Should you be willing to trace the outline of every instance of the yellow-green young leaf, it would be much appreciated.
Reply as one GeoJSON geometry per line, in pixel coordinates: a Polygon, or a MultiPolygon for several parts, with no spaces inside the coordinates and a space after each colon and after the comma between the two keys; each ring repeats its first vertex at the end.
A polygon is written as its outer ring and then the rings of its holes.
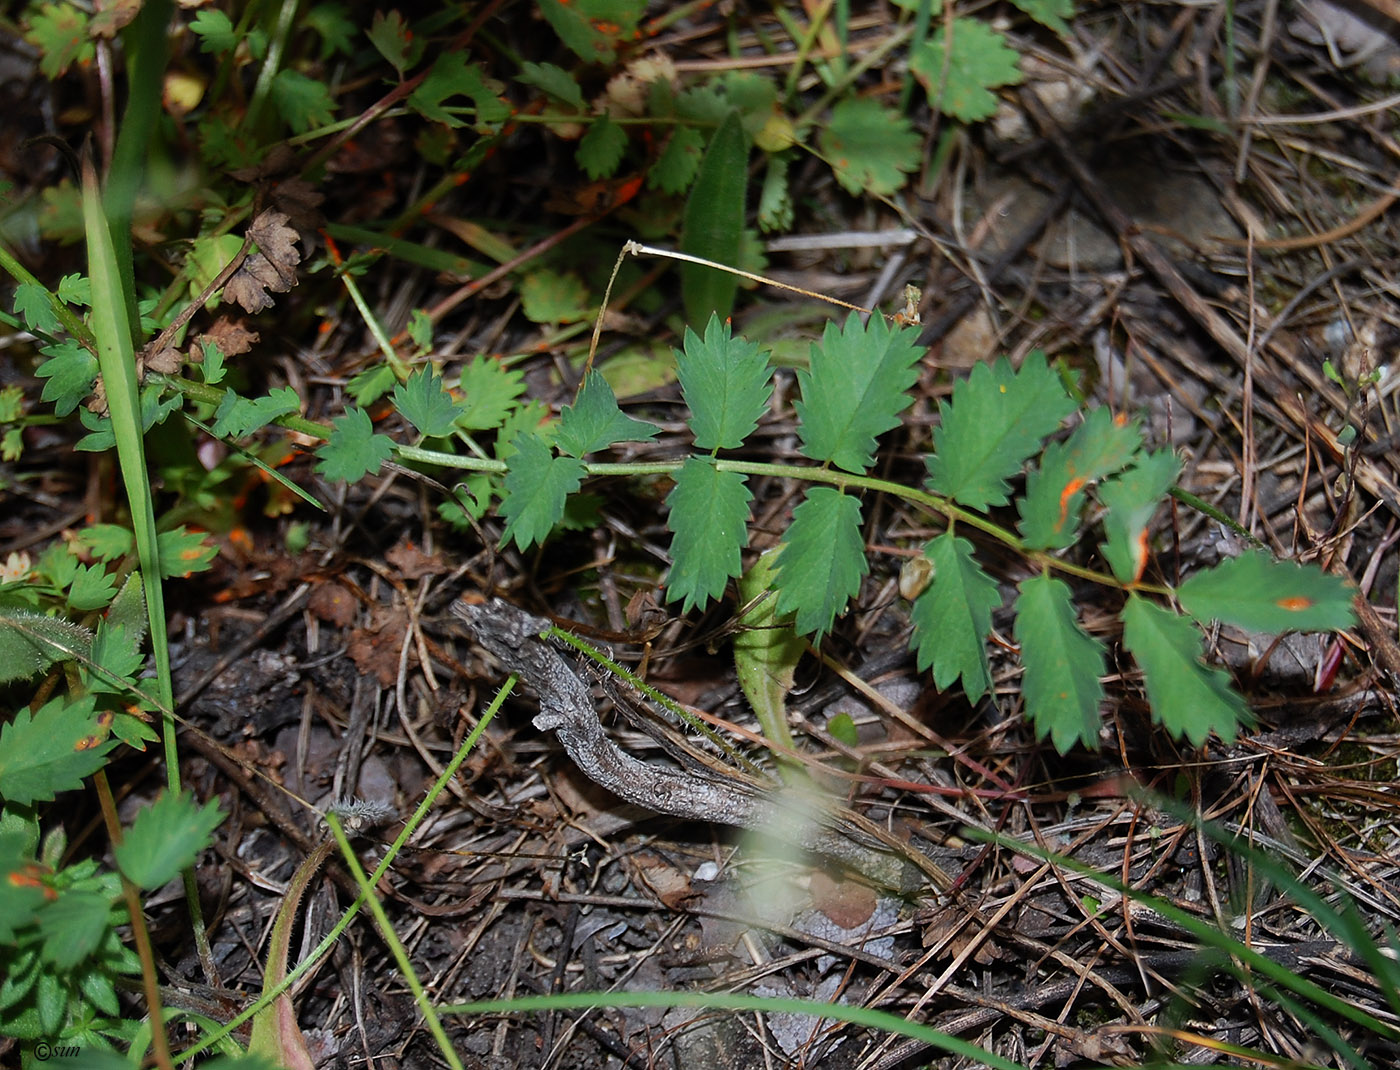
{"type": "Polygon", "coordinates": [[[1014,635],[1021,648],[1025,713],[1034,723],[1038,739],[1050,738],[1057,751],[1065,755],[1077,742],[1096,750],[1100,721],[1099,706],[1105,693],[1099,679],[1104,674],[1105,656],[1103,645],[1083,631],[1078,623],[1069,586],[1043,573],[1020,584],[1014,635]]]}
{"type": "Polygon", "coordinates": [[[911,640],[920,672],[932,666],[935,684],[939,690],[947,690],[960,678],[969,701],[976,702],[992,688],[984,640],[991,630],[991,613],[1003,601],[996,584],[985,574],[972,556],[972,544],[948,532],[929,542],[923,550],[933,566],[932,581],[913,603],[911,614],[914,630],[911,640]]]}
{"type": "Polygon", "coordinates": [[[683,599],[683,613],[695,606],[706,607],[711,599],[721,597],[729,579],[739,575],[742,567],[740,553],[747,540],[748,507],[752,497],[740,473],[718,471],[711,460],[694,456],[687,458],[675,475],[675,485],[667,497],[668,515],[667,526],[674,534],[671,547],[673,563],[667,582],[667,601],[683,599]]]}
{"type": "MultiPolygon", "coordinates": [[[[690,255],[728,265],[738,265],[743,238],[748,145],[738,113],[731,110],[712,137],[686,204],[680,250],[690,255]]],[[[713,313],[726,320],[732,309],[739,280],[728,272],[685,262],[681,268],[682,287],[687,319],[691,324],[706,322],[713,313]]]]}
{"type": "Polygon", "coordinates": [[[778,549],[770,549],[760,556],[739,582],[739,603],[753,606],[738,619],[733,644],[737,678],[768,739],[791,750],[794,745],[786,714],[786,699],[793,686],[796,668],[806,648],[804,642],[797,637],[790,622],[780,620],[777,610],[778,598],[773,588],[778,549]]]}
{"type": "Polygon", "coordinates": [[[811,487],[804,501],[794,510],[793,520],[786,533],[778,559],[775,585],[779,591],[778,614],[795,613],[794,625],[798,634],[815,634],[817,640],[830,630],[837,614],[843,611],[868,569],[861,532],[861,508],[858,500],[831,487],[811,487]]]}
{"type": "Polygon", "coordinates": [[[139,812],[114,852],[119,869],[133,883],[147,891],[159,888],[194,864],[197,854],[211,844],[213,831],[225,817],[214,800],[201,807],[187,794],[167,792],[139,812]]]}
{"type": "Polygon", "coordinates": [[[755,428],[766,407],[772,391],[772,369],[765,352],[757,345],[743,338],[732,338],[729,324],[722,324],[716,315],[710,317],[703,340],[687,326],[682,349],[675,351],[678,375],[684,398],[691,412],[689,423],[699,450],[733,449],[739,446],[755,428]]]}
{"type": "Polygon", "coordinates": [[[1104,556],[1118,579],[1129,585],[1142,579],[1149,557],[1147,530],[1149,523],[1180,470],[1180,461],[1169,449],[1147,454],[1132,468],[1101,486],[1098,496],[1107,511],[1103,523],[1107,538],[1102,548],[1104,556]]]}
{"type": "Polygon", "coordinates": [[[560,273],[549,269],[542,269],[526,274],[520,285],[522,310],[531,321],[546,324],[572,323],[590,318],[590,294],[582,279],[573,272],[560,273]]]}
{"type": "Polygon", "coordinates": [[[1212,731],[1227,743],[1233,741],[1241,724],[1253,724],[1253,718],[1240,695],[1231,689],[1227,673],[1203,664],[1201,635],[1190,621],[1132,593],[1123,612],[1123,644],[1140,665],[1154,721],[1163,725],[1173,736],[1189,740],[1195,746],[1203,745],[1212,731]]]}
{"type": "Polygon", "coordinates": [[[543,540],[562,518],[568,496],[579,489],[584,469],[582,462],[575,458],[555,455],[539,435],[532,433],[520,433],[513,440],[514,451],[509,460],[509,470],[505,478],[505,495],[499,509],[507,522],[502,538],[503,542],[514,541],[522,551],[543,540]]]}
{"type": "Polygon", "coordinates": [[[1022,519],[1020,527],[1027,546],[1032,549],[1062,549],[1074,543],[1086,489],[1095,482],[1124,468],[1134,460],[1143,443],[1137,420],[1121,422],[1106,408],[1091,410],[1084,421],[1066,441],[1054,443],[1046,449],[1039,467],[1028,477],[1026,493],[1019,504],[1022,519]]]}
{"type": "Polygon", "coordinates": [[[114,741],[101,741],[104,734],[95,712],[95,696],[89,695],[71,702],[64,698],[52,699],[32,715],[22,706],[11,722],[0,729],[0,799],[26,807],[36,801],[51,801],[56,793],[78,788],[85,777],[105,765],[107,753],[116,745],[114,741]]]}
{"type": "Polygon", "coordinates": [[[923,352],[916,344],[917,328],[908,327],[891,330],[882,316],[872,316],[864,327],[853,312],[841,329],[828,322],[820,345],[812,345],[809,368],[797,372],[802,397],[795,403],[803,454],[820,462],[830,462],[847,471],[862,475],[873,463],[877,436],[899,424],[899,414],[912,402],[906,390],[918,379],[917,363],[923,352]]]}
{"type": "Polygon", "coordinates": [[[1354,588],[1340,578],[1313,567],[1277,560],[1260,551],[1250,551],[1193,575],[1177,590],[1182,607],[1201,623],[1217,620],[1253,631],[1268,632],[1341,630],[1355,625],[1354,588]]]}
{"type": "Polygon", "coordinates": [[[905,116],[867,97],[847,96],[834,106],[828,125],[819,134],[819,144],[839,183],[851,194],[885,196],[895,193],[904,185],[906,174],[919,168],[921,138],[905,116]]]}
{"type": "Polygon", "coordinates": [[[182,525],[173,530],[159,533],[157,541],[162,578],[182,578],[207,569],[218,552],[218,545],[208,540],[202,532],[190,532],[182,525]]]}
{"type": "Polygon", "coordinates": [[[990,505],[1006,505],[1010,488],[1008,480],[1020,473],[1026,461],[1076,407],[1058,378],[1048,367],[1042,350],[1029,353],[1018,372],[1014,370],[1005,356],[992,365],[978,364],[967,378],[954,386],[951,402],[940,402],[940,423],[934,434],[935,452],[926,459],[929,488],[972,509],[984,510],[990,505]]]}

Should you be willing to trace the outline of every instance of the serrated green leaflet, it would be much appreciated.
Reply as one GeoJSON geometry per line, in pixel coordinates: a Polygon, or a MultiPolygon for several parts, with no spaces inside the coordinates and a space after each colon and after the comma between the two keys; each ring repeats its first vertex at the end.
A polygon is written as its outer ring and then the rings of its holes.
{"type": "Polygon", "coordinates": [[[779,592],[778,614],[795,613],[794,626],[799,634],[813,634],[818,638],[830,631],[835,618],[859,589],[860,581],[868,570],[861,533],[861,511],[858,499],[829,487],[811,487],[804,501],[794,510],[793,520],[786,533],[778,560],[775,584],[779,592]]]}
{"type": "Polygon", "coordinates": [[[1003,601],[996,584],[985,574],[972,556],[972,544],[948,532],[929,542],[923,551],[934,567],[930,584],[914,603],[911,613],[914,630],[911,642],[920,672],[932,666],[935,684],[941,690],[948,690],[960,677],[969,700],[976,702],[992,688],[984,640],[991,630],[991,613],[1003,601]]]}
{"type": "Polygon", "coordinates": [[[332,421],[332,430],[325,443],[315,451],[318,458],[316,470],[330,481],[355,482],[367,475],[378,471],[383,463],[393,454],[394,443],[388,436],[374,432],[369,415],[362,409],[350,405],[342,415],[332,421]]]}
{"type": "Polygon", "coordinates": [[[1240,696],[1229,687],[1229,678],[1224,672],[1201,663],[1202,637],[1191,622],[1132,593],[1123,612],[1123,644],[1141,667],[1154,720],[1178,737],[1182,737],[1201,747],[1213,731],[1225,742],[1233,741],[1241,724],[1253,724],[1253,718],[1240,696]]]}
{"type": "Polygon", "coordinates": [[[195,862],[196,856],[212,842],[212,833],[225,817],[214,800],[200,806],[187,794],[167,792],[149,806],[142,809],[125,833],[122,843],[115,847],[116,860],[123,874],[135,884],[147,891],[159,888],[195,862]]]}
{"type": "Polygon", "coordinates": [[[1100,679],[1104,672],[1105,656],[1103,645],[1085,633],[1079,626],[1068,585],[1043,573],[1020,584],[1014,635],[1021,648],[1025,712],[1035,725],[1038,738],[1049,738],[1060,753],[1065,755],[1077,742],[1095,750],[1100,723],[1099,705],[1105,695],[1100,679]]]}
{"type": "Polygon", "coordinates": [[[1295,563],[1277,560],[1257,551],[1249,551],[1190,577],[1177,591],[1182,607],[1203,624],[1216,620],[1254,631],[1266,632],[1342,630],[1355,625],[1353,602],[1357,591],[1344,580],[1315,568],[1305,568],[1295,563]]]}
{"type": "Polygon", "coordinates": [[[676,350],[677,372],[684,398],[691,411],[690,424],[698,450],[730,449],[739,447],[756,426],[766,407],[772,391],[772,369],[764,350],[745,339],[732,337],[730,327],[712,315],[706,327],[703,340],[687,327],[682,349],[676,350]]]}
{"type": "Polygon", "coordinates": [[[926,459],[929,488],[975,510],[1007,504],[1010,487],[1008,480],[1018,474],[1045,437],[1054,432],[1075,407],[1041,351],[1033,351],[1016,372],[1004,356],[993,365],[978,364],[968,377],[955,385],[951,401],[939,403],[940,423],[934,434],[935,452],[926,459]]]}
{"type": "Polygon", "coordinates": [[[1141,433],[1137,421],[1120,422],[1106,407],[1091,411],[1083,422],[1064,443],[1054,443],[1045,450],[1041,465],[1028,477],[1026,494],[1018,504],[1022,519],[1020,527],[1027,546],[1033,549],[1063,549],[1073,544],[1077,535],[1079,517],[1087,488],[1095,482],[1120,470],[1132,462],[1142,444],[1141,433]]]}
{"type": "Polygon", "coordinates": [[[19,708],[13,721],[0,729],[0,798],[26,806],[36,801],[51,801],[58,792],[77,789],[84,778],[106,764],[106,755],[116,744],[112,741],[99,742],[101,732],[95,712],[95,698],[90,695],[73,701],[63,698],[52,699],[32,715],[26,708],[19,708]]]}
{"type": "Polygon", "coordinates": [[[667,580],[667,601],[683,599],[682,612],[688,612],[693,606],[706,607],[711,599],[721,596],[729,579],[741,573],[740,551],[747,541],[747,525],[751,496],[740,473],[718,471],[710,460],[690,456],[675,475],[675,485],[666,499],[669,510],[667,526],[674,534],[671,550],[674,563],[667,580]]]}
{"type": "Polygon", "coordinates": [[[406,382],[395,386],[394,391],[395,408],[425,437],[445,437],[452,432],[462,407],[446,392],[440,377],[427,367],[422,367],[413,373],[406,382]]]}
{"type": "MultiPolygon", "coordinates": [[[[731,110],[714,134],[704,156],[686,205],[680,250],[690,255],[728,265],[737,265],[742,244],[747,173],[748,142],[737,112],[731,110]]],[[[682,289],[687,319],[690,323],[706,322],[713,313],[726,320],[732,310],[738,283],[736,277],[724,271],[686,262],[681,268],[682,289]]]]}
{"type": "Polygon", "coordinates": [[[1169,449],[1147,454],[1138,464],[1114,479],[1105,482],[1099,490],[1099,498],[1106,509],[1103,525],[1106,536],[1102,551],[1116,577],[1126,584],[1137,583],[1142,577],[1148,561],[1147,527],[1180,470],[1180,462],[1169,449]]]}
{"type": "Polygon", "coordinates": [[[655,426],[628,416],[621,412],[612,389],[602,375],[594,369],[586,375],[575,403],[563,410],[555,439],[557,445],[564,452],[579,458],[622,441],[646,441],[659,433],[655,426]]]}
{"type": "Polygon", "coordinates": [[[514,438],[510,469],[505,478],[505,494],[500,509],[507,522],[502,538],[503,542],[513,541],[522,551],[542,541],[562,518],[568,496],[578,490],[584,470],[582,462],[575,458],[555,455],[537,433],[521,433],[514,438]]]}
{"type": "Polygon", "coordinates": [[[919,164],[921,139],[906,117],[868,97],[847,97],[833,107],[830,119],[819,135],[819,145],[841,185],[853,195],[871,194],[887,196],[894,193],[904,185],[907,173],[916,170],[919,164]]]}
{"type": "Polygon", "coordinates": [[[906,390],[918,379],[916,364],[923,352],[914,344],[917,333],[913,328],[890,329],[881,316],[872,316],[864,327],[853,312],[841,329],[830,323],[826,326],[821,345],[813,345],[809,368],[798,371],[801,399],[795,403],[804,455],[859,475],[873,464],[877,436],[899,424],[899,414],[912,402],[906,390]]]}

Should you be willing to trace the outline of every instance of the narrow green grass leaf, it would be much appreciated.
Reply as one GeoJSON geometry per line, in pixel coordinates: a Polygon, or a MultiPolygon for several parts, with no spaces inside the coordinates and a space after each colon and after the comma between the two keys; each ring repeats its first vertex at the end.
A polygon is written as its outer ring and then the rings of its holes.
{"type": "Polygon", "coordinates": [[[1007,504],[1010,491],[1009,479],[1019,474],[1046,436],[1054,432],[1076,406],[1053,371],[1048,368],[1044,354],[1038,350],[1029,354],[1017,372],[1005,356],[992,365],[978,364],[967,378],[955,384],[951,401],[939,402],[940,422],[934,433],[934,453],[926,459],[930,489],[975,510],[1007,504]]]}
{"type": "Polygon", "coordinates": [[[822,463],[831,463],[851,473],[862,474],[873,464],[877,436],[899,424],[899,414],[912,402],[907,390],[919,377],[916,365],[923,352],[915,343],[918,329],[911,327],[891,329],[881,316],[872,316],[864,327],[853,312],[841,329],[828,322],[820,346],[813,344],[809,368],[797,372],[802,397],[795,403],[803,454],[822,463]]]}
{"type": "Polygon", "coordinates": [[[779,614],[795,613],[794,626],[799,634],[814,634],[817,639],[831,630],[834,620],[857,591],[868,568],[861,530],[861,511],[858,499],[830,487],[817,486],[810,488],[804,501],[796,507],[776,564],[779,614]]]}
{"type": "Polygon", "coordinates": [[[212,833],[225,817],[214,800],[201,807],[188,794],[168,792],[139,812],[114,852],[119,869],[133,883],[148,891],[160,888],[194,863],[199,853],[212,843],[212,833]]]}
{"type": "Polygon", "coordinates": [[[1054,443],[1046,449],[1039,467],[1028,476],[1026,495],[1018,503],[1022,518],[1020,527],[1027,546],[1032,549],[1062,549],[1074,544],[1086,489],[1093,483],[1124,468],[1133,461],[1143,442],[1137,420],[1121,422],[1106,408],[1093,409],[1066,442],[1054,443]]]}
{"type": "Polygon", "coordinates": [[[1127,585],[1142,579],[1150,555],[1147,536],[1147,527],[1180,471],[1180,461],[1171,450],[1161,450],[1146,455],[1132,468],[1101,486],[1098,496],[1107,511],[1103,522],[1106,538],[1102,551],[1115,576],[1127,585]]]}
{"type": "Polygon", "coordinates": [[[425,437],[444,437],[451,434],[464,407],[450,396],[443,386],[442,379],[425,365],[413,373],[406,382],[396,385],[393,392],[396,409],[425,437]]]}
{"type": "Polygon", "coordinates": [[[786,699],[794,684],[796,669],[807,646],[798,638],[790,622],[781,620],[777,612],[778,598],[774,585],[776,574],[774,567],[779,550],[771,549],[762,553],[741,579],[739,585],[739,603],[753,606],[738,619],[733,641],[736,675],[767,739],[787,749],[793,749],[795,745],[787,720],[786,699]]]}
{"type": "Polygon", "coordinates": [[[920,672],[932,666],[935,684],[940,691],[949,690],[960,677],[968,700],[976,702],[992,688],[985,641],[991,630],[991,613],[1003,600],[995,582],[975,562],[971,543],[948,532],[925,545],[924,553],[934,567],[931,582],[912,604],[911,617],[914,628],[911,642],[920,672]]]}
{"type": "MultiPolygon", "coordinates": [[[[690,255],[729,265],[738,264],[743,238],[747,176],[748,143],[737,112],[731,110],[714,134],[704,156],[686,205],[680,249],[690,255]]],[[[717,269],[686,263],[681,266],[682,288],[687,321],[692,324],[707,322],[712,313],[726,320],[732,310],[738,284],[737,277],[717,269]]]]}
{"type": "Polygon", "coordinates": [[[537,433],[521,433],[514,438],[509,470],[505,478],[505,494],[499,509],[507,521],[502,543],[512,541],[522,550],[542,541],[563,517],[568,496],[579,489],[584,469],[582,462],[575,458],[556,455],[537,433]]]}
{"type": "Polygon", "coordinates": [[[632,418],[621,412],[611,387],[600,373],[592,369],[585,378],[575,403],[563,409],[555,440],[560,450],[579,458],[622,441],[646,441],[655,436],[660,430],[650,423],[632,418]]]}
{"type": "Polygon", "coordinates": [[[103,734],[95,712],[95,696],[88,695],[73,701],[60,697],[51,700],[31,715],[27,708],[21,707],[11,722],[0,729],[0,798],[24,806],[40,801],[51,801],[57,793],[80,788],[83,779],[106,764],[106,755],[116,745],[115,741],[98,742],[103,734]]]}
{"type": "Polygon", "coordinates": [[[772,368],[764,350],[746,339],[732,337],[731,328],[712,315],[706,327],[703,340],[687,326],[682,348],[675,351],[678,376],[684,398],[691,412],[689,423],[694,435],[696,448],[702,450],[730,449],[739,447],[756,426],[766,407],[772,392],[772,368]]]}
{"type": "Polygon", "coordinates": [[[1172,735],[1189,740],[1194,746],[1202,746],[1212,732],[1228,743],[1234,740],[1241,724],[1253,724],[1253,718],[1240,695],[1231,689],[1228,674],[1202,663],[1202,635],[1189,620],[1132,593],[1123,611],[1123,644],[1140,665],[1154,721],[1163,725],[1172,735]]]}
{"type": "Polygon", "coordinates": [[[1345,581],[1318,568],[1275,559],[1260,551],[1248,551],[1208,569],[1195,573],[1177,591],[1182,607],[1204,625],[1214,619],[1253,631],[1265,632],[1342,630],[1355,625],[1354,588],[1345,581]]]}
{"type": "Polygon", "coordinates": [[[667,602],[683,598],[683,613],[695,606],[705,608],[710,600],[721,596],[729,579],[738,576],[742,570],[741,549],[746,543],[751,496],[740,473],[718,471],[711,460],[694,456],[687,458],[675,475],[675,485],[666,500],[669,511],[667,526],[674,534],[671,547],[673,563],[667,582],[667,602]]]}
{"type": "Polygon", "coordinates": [[[1038,738],[1050,738],[1058,752],[1065,755],[1077,742],[1096,750],[1101,721],[1099,707],[1105,693],[1099,679],[1105,672],[1105,652],[1103,644],[1086,634],[1079,626],[1069,585],[1044,573],[1020,584],[1014,635],[1021,648],[1026,716],[1034,722],[1038,738]]]}

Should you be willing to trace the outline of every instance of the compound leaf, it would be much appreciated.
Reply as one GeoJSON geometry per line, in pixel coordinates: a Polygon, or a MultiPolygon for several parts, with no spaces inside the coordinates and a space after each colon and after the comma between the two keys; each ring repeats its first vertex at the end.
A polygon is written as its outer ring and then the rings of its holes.
{"type": "Polygon", "coordinates": [[[803,454],[820,462],[828,462],[857,475],[865,472],[873,462],[877,436],[899,424],[899,414],[911,403],[907,390],[918,379],[917,363],[923,351],[915,344],[917,328],[908,327],[891,330],[881,316],[872,316],[864,327],[853,312],[841,329],[828,322],[820,345],[812,345],[810,367],[797,373],[802,397],[795,403],[803,454]]]}
{"type": "Polygon", "coordinates": [[[27,708],[21,706],[12,722],[0,729],[0,798],[26,807],[36,801],[51,801],[56,793],[81,787],[82,779],[104,766],[107,754],[116,744],[114,740],[100,741],[104,733],[95,714],[95,696],[89,695],[73,701],[63,698],[52,699],[32,715],[27,708]]]}
{"type": "Polygon", "coordinates": [[[505,495],[499,509],[507,521],[502,542],[513,540],[522,551],[542,541],[563,517],[568,495],[579,489],[584,469],[582,462],[575,458],[555,455],[539,434],[526,432],[517,435],[512,442],[514,449],[509,461],[510,468],[505,478],[505,495]]]}
{"type": "Polygon", "coordinates": [[[851,194],[889,196],[904,186],[906,174],[918,169],[921,138],[906,117],[868,97],[847,96],[834,106],[828,125],[819,134],[819,144],[839,183],[851,194]]]}
{"type": "Polygon", "coordinates": [[[1107,511],[1103,522],[1106,538],[1102,551],[1115,576],[1128,585],[1141,580],[1149,558],[1147,527],[1180,470],[1180,462],[1171,450],[1163,450],[1147,454],[1132,468],[1101,486],[1098,496],[1107,511]]]}
{"type": "Polygon", "coordinates": [[[444,388],[441,377],[425,366],[412,374],[405,383],[394,386],[394,400],[396,408],[425,437],[445,437],[451,433],[464,407],[450,396],[444,388]]]}
{"type": "Polygon", "coordinates": [[[1105,665],[1104,645],[1080,629],[1069,586],[1043,573],[1020,584],[1014,635],[1021,648],[1026,716],[1033,721],[1038,739],[1049,737],[1057,750],[1064,755],[1078,742],[1095,749],[1100,725],[1099,706],[1105,694],[1100,681],[1105,665]]]}
{"type": "Polygon", "coordinates": [[[1340,578],[1313,567],[1277,560],[1260,551],[1249,551],[1191,576],[1177,591],[1182,607],[1201,623],[1217,620],[1252,631],[1265,632],[1342,630],[1355,624],[1353,602],[1356,591],[1340,578]]]}
{"type": "Polygon", "coordinates": [[[859,589],[860,581],[868,569],[861,532],[861,512],[859,500],[830,487],[811,487],[804,501],[796,507],[776,563],[777,575],[774,583],[779,593],[777,613],[795,613],[794,627],[799,634],[815,634],[817,638],[830,631],[835,618],[859,589]]]}
{"type": "Polygon", "coordinates": [[[1196,746],[1202,746],[1213,731],[1226,743],[1233,741],[1241,724],[1253,724],[1253,719],[1240,695],[1231,689],[1226,672],[1203,664],[1201,635],[1190,621],[1135,594],[1131,594],[1122,614],[1124,647],[1133,655],[1142,671],[1153,718],[1177,738],[1184,737],[1196,746]]]}
{"type": "Polygon", "coordinates": [[[976,702],[992,688],[984,639],[991,630],[991,613],[1003,600],[995,582],[975,562],[971,543],[948,532],[925,545],[924,553],[934,567],[930,584],[914,601],[910,615],[915,628],[911,640],[920,672],[932,666],[935,684],[939,690],[947,690],[960,678],[969,701],[976,702]]]}
{"type": "Polygon", "coordinates": [[[620,441],[645,441],[655,436],[660,429],[651,424],[625,415],[619,408],[611,386],[595,369],[586,375],[574,405],[564,408],[555,440],[561,451],[579,458],[620,441]]]}
{"type": "Polygon", "coordinates": [[[934,434],[935,451],[925,462],[930,473],[929,488],[975,510],[1007,504],[1010,489],[1008,479],[1018,474],[1045,437],[1054,432],[1075,407],[1056,375],[1049,368],[1042,350],[1029,353],[1018,373],[1004,356],[993,365],[978,364],[967,378],[954,386],[951,402],[940,402],[940,423],[934,434]]]}
{"type": "Polygon", "coordinates": [[[741,473],[718,471],[711,460],[694,456],[687,458],[675,475],[675,485],[666,500],[669,511],[667,526],[674,534],[671,547],[673,563],[667,582],[667,602],[683,598],[683,613],[698,605],[702,610],[712,598],[721,596],[729,579],[740,575],[742,568],[740,553],[747,540],[747,523],[752,496],[741,473]]]}
{"type": "Polygon", "coordinates": [[[676,350],[677,371],[684,398],[691,412],[690,423],[698,450],[736,449],[755,428],[772,394],[772,369],[765,353],[759,346],[743,338],[732,338],[730,327],[713,314],[706,326],[703,340],[687,327],[682,350],[676,350]]]}
{"type": "Polygon", "coordinates": [[[1141,432],[1137,421],[1118,421],[1108,409],[1100,408],[1091,411],[1067,441],[1054,443],[1045,450],[1040,467],[1028,476],[1026,494],[1019,504],[1022,519],[1020,528],[1030,549],[1062,549],[1073,544],[1086,489],[1093,483],[1120,470],[1133,461],[1142,444],[1141,432]]]}
{"type": "Polygon", "coordinates": [[[135,884],[146,890],[158,889],[194,863],[198,854],[212,843],[212,833],[225,817],[214,800],[201,807],[186,793],[167,793],[139,812],[114,852],[118,866],[123,874],[135,884]]]}

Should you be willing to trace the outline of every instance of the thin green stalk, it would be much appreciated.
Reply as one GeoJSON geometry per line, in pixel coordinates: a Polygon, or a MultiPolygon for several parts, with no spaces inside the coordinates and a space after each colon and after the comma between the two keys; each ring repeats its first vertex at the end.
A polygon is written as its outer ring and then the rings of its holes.
{"type": "MultiPolygon", "coordinates": [[[[464,762],[517,683],[517,677],[511,675],[503,684],[474,727],[403,827],[368,880],[370,887],[376,886],[387,872],[401,850],[423,821],[439,796],[464,762]]],[[[218,1044],[289,988],[314,967],[331,949],[365,903],[365,897],[362,893],[350,906],[331,930],[321,941],[279,984],[265,992],[260,999],[219,1029],[208,1035],[178,1056],[182,1063],[218,1044]]]]}
{"type": "Polygon", "coordinates": [[[464,1070],[462,1065],[423,986],[414,969],[406,951],[361,865],[336,815],[328,812],[326,820],[339,847],[344,861],[361,890],[360,900],[366,902],[379,927],[381,935],[388,946],[405,981],[409,986],[427,1026],[437,1042],[444,1059],[453,1070],[464,1070]]]}

